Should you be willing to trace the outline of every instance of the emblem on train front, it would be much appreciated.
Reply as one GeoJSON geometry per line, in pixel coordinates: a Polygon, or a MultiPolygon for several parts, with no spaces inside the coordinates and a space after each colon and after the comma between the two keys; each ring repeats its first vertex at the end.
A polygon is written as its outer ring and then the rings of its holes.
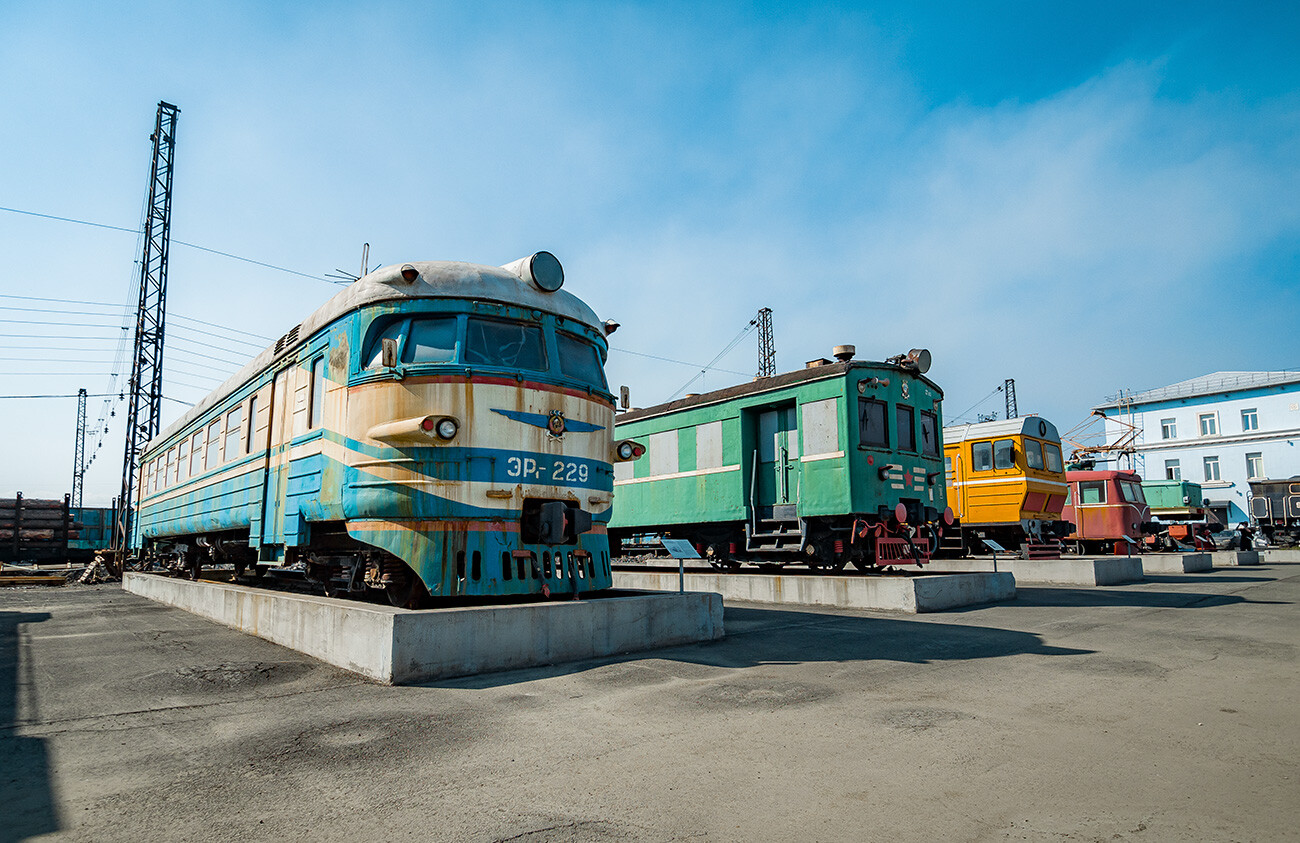
{"type": "Polygon", "coordinates": [[[909,394],[910,390],[909,387],[908,382],[904,380],[901,383],[901,393],[903,398],[906,399],[910,397],[909,394]]]}
{"type": "Polygon", "coordinates": [[[552,411],[547,421],[547,427],[552,436],[561,437],[566,431],[566,422],[563,414],[559,411],[552,411]]]}

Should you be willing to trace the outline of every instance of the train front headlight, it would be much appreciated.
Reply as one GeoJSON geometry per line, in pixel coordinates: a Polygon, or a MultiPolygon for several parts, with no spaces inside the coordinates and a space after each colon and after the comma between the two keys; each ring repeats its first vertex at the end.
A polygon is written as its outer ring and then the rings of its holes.
{"type": "Polygon", "coordinates": [[[639,443],[632,440],[623,440],[615,443],[614,452],[615,461],[620,462],[624,462],[636,459],[645,454],[645,447],[639,443]]]}
{"type": "Polygon", "coordinates": [[[449,417],[438,421],[436,427],[436,433],[441,439],[450,440],[454,438],[458,432],[458,423],[453,419],[449,417]]]}

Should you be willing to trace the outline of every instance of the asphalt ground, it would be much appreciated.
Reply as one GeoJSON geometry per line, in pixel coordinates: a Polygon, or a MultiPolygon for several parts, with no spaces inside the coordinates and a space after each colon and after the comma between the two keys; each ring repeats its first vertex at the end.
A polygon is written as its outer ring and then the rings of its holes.
{"type": "Polygon", "coordinates": [[[1300,564],[1274,564],[1150,579],[1143,584],[1108,588],[1022,588],[1014,602],[924,616],[731,605],[726,610],[727,637],[720,642],[414,687],[381,687],[288,650],[108,586],[3,590],[0,597],[0,839],[174,841],[339,840],[566,841],[757,840],[1008,841],[1271,841],[1300,839],[1300,670],[1300,564]]]}

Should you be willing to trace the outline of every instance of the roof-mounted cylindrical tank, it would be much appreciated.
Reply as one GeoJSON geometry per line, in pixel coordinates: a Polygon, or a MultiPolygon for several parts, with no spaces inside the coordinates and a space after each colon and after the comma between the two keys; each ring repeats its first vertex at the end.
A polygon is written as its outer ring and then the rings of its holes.
{"type": "Polygon", "coordinates": [[[847,362],[852,359],[856,352],[855,346],[850,344],[838,345],[833,348],[833,355],[839,362],[847,362]]]}
{"type": "Polygon", "coordinates": [[[563,267],[554,255],[545,251],[540,251],[527,257],[506,264],[502,268],[517,275],[522,279],[533,284],[544,292],[554,292],[560,289],[564,280],[563,267]]]}

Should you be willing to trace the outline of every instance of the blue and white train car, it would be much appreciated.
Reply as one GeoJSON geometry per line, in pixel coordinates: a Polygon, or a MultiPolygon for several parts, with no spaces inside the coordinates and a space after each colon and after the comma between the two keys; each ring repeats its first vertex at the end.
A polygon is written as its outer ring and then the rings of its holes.
{"type": "Polygon", "coordinates": [[[395,605],[418,606],[428,597],[573,593],[611,586],[607,529],[612,494],[613,400],[603,373],[609,329],[581,299],[561,290],[564,270],[550,253],[541,252],[501,268],[457,262],[425,262],[383,267],[345,288],[153,440],[143,455],[134,545],[150,557],[187,568],[194,577],[205,562],[232,562],[237,569],[296,566],[330,593],[383,589],[395,605]]]}

